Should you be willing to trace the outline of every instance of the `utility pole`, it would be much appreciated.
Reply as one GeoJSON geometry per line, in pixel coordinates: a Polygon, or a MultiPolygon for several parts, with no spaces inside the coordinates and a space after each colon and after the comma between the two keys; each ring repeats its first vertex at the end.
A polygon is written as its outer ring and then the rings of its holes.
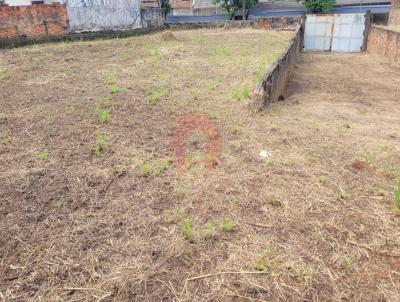
{"type": "Polygon", "coordinates": [[[243,4],[242,6],[243,8],[243,13],[242,11],[243,16],[243,20],[246,20],[245,14],[246,0],[242,0],[243,4]]]}

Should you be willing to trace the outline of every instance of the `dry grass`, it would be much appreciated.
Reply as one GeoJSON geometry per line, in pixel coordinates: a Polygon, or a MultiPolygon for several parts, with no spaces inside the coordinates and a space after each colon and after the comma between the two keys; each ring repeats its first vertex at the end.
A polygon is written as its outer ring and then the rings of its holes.
{"type": "Polygon", "coordinates": [[[359,55],[305,55],[301,57],[284,102],[274,104],[269,113],[253,116],[247,110],[247,91],[286,46],[292,34],[252,30],[202,30],[174,32],[177,41],[162,42],[160,34],[121,40],[58,44],[2,51],[0,55],[0,70],[7,70],[7,77],[0,81],[0,199],[0,264],[0,297],[12,301],[291,301],[307,300],[398,301],[400,289],[400,222],[393,208],[393,192],[400,169],[398,134],[400,70],[374,57],[359,55]],[[173,166],[169,143],[179,118],[189,111],[202,112],[210,117],[220,131],[222,139],[222,155],[214,172],[208,175],[200,163],[206,146],[202,135],[193,135],[188,142],[188,172],[184,177],[173,166]],[[272,157],[260,159],[260,150],[271,151],[272,157]],[[352,166],[355,161],[363,162],[359,169],[352,166]]]}

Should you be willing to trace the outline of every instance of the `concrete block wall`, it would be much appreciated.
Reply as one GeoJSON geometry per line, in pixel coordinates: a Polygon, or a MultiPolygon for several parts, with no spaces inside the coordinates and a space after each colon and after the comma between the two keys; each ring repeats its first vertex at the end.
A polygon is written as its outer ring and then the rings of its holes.
{"type": "Polygon", "coordinates": [[[400,64],[400,31],[395,31],[384,27],[376,26],[371,26],[368,37],[367,48],[367,52],[380,55],[386,57],[390,61],[395,63],[400,64]]]}
{"type": "Polygon", "coordinates": [[[111,30],[130,30],[138,28],[141,28],[140,4],[140,0],[71,0],[67,0],[66,4],[68,13],[69,24],[68,28],[69,32],[77,33],[84,32],[104,31],[111,30]]]}
{"type": "Polygon", "coordinates": [[[283,29],[288,28],[295,29],[297,25],[302,23],[303,18],[300,16],[290,16],[288,17],[271,17],[255,18],[251,20],[241,20],[235,21],[231,20],[219,21],[192,22],[178,23],[172,23],[168,24],[168,28],[177,30],[182,29],[211,28],[243,28],[250,27],[254,28],[273,29],[283,29]]]}
{"type": "Polygon", "coordinates": [[[67,32],[67,20],[68,20],[66,7],[62,4],[56,4],[44,5],[18,6],[8,6],[0,7],[0,39],[31,38],[40,38],[53,35],[65,35],[67,32]]]}
{"type": "Polygon", "coordinates": [[[295,36],[280,58],[271,66],[256,85],[252,97],[253,97],[252,110],[259,111],[265,110],[269,107],[270,103],[278,101],[283,94],[287,84],[292,69],[295,63],[297,56],[302,49],[303,43],[303,29],[302,25],[298,25],[297,27],[295,36]]]}

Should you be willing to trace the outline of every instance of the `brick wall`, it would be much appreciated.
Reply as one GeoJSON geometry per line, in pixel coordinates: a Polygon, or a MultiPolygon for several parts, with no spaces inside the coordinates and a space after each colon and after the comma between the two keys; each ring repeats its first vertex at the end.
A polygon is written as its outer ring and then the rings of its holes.
{"type": "Polygon", "coordinates": [[[369,33],[368,37],[367,50],[370,53],[377,54],[385,57],[389,59],[389,61],[394,62],[400,65],[400,31],[398,32],[382,27],[376,26],[372,26],[369,33]]]}
{"type": "Polygon", "coordinates": [[[41,38],[46,36],[61,35],[67,34],[67,11],[65,5],[59,4],[54,4],[48,5],[44,4],[42,5],[21,6],[7,7],[0,7],[0,39],[27,38],[41,38]]]}

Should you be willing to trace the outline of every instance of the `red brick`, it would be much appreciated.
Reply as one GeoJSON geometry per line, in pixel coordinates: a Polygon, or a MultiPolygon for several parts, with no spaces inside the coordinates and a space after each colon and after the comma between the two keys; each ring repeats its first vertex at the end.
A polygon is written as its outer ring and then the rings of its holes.
{"type": "Polygon", "coordinates": [[[39,38],[46,35],[46,25],[47,27],[47,35],[60,35],[67,34],[67,11],[65,5],[61,4],[54,4],[48,5],[42,4],[44,5],[37,5],[14,7],[0,7],[0,38],[17,38],[23,36],[30,38],[39,38]]]}

